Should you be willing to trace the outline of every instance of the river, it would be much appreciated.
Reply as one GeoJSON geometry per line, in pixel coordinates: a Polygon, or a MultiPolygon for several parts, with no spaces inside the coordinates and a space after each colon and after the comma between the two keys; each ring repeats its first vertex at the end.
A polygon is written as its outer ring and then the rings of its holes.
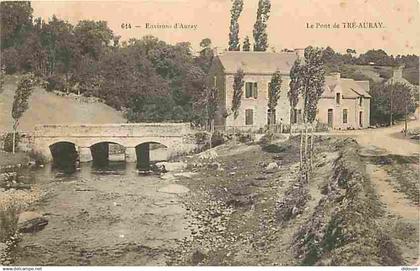
{"type": "Polygon", "coordinates": [[[16,265],[165,265],[171,252],[176,246],[177,239],[190,238],[190,232],[187,227],[189,222],[179,193],[189,191],[172,191],[167,187],[179,186],[174,179],[163,179],[155,175],[139,175],[134,164],[119,162],[110,162],[108,166],[98,169],[90,163],[84,164],[74,173],[63,173],[49,165],[41,169],[21,171],[23,181],[38,186],[45,194],[40,202],[33,206],[31,210],[46,215],[50,223],[42,230],[35,233],[23,234],[14,254],[16,265]]]}

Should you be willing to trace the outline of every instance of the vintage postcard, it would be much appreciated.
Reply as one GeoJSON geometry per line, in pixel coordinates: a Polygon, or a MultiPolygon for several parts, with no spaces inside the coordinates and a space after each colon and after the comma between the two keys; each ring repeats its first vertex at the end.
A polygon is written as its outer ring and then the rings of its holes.
{"type": "Polygon", "coordinates": [[[392,266],[396,270],[419,270],[419,161],[420,145],[419,95],[420,3],[415,0],[157,0],[105,1],[0,1],[0,263],[4,270],[22,270],[23,266],[38,270],[68,266],[80,268],[135,266],[266,266],[284,268],[326,266],[392,266]]]}

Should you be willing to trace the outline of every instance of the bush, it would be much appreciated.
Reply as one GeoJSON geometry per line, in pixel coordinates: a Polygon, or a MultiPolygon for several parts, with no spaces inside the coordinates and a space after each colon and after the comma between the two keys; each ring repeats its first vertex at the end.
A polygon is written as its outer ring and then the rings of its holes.
{"type": "Polygon", "coordinates": [[[253,141],[253,139],[252,134],[248,133],[240,133],[238,136],[239,142],[244,143],[248,143],[253,141]]]}
{"type": "Polygon", "coordinates": [[[56,90],[60,91],[64,91],[66,90],[66,86],[65,82],[61,77],[54,75],[49,77],[46,80],[46,90],[50,92],[56,90]]]}
{"type": "MultiPolygon", "coordinates": [[[[12,152],[13,150],[13,133],[7,133],[5,138],[4,145],[4,150],[7,152],[12,152]]],[[[16,133],[15,148],[16,151],[18,149],[18,145],[20,141],[20,137],[19,133],[16,133]]]]}
{"type": "Polygon", "coordinates": [[[268,144],[269,145],[264,145],[262,148],[263,151],[271,153],[279,153],[284,152],[289,149],[290,146],[286,145],[268,144]]]}
{"type": "Polygon", "coordinates": [[[202,145],[208,143],[209,135],[209,133],[205,132],[198,132],[194,134],[195,138],[195,143],[198,145],[202,145]]]}
{"type": "Polygon", "coordinates": [[[223,133],[219,132],[221,131],[216,131],[212,134],[211,139],[212,147],[215,147],[223,144],[225,141],[223,133]]]}
{"type": "Polygon", "coordinates": [[[47,164],[48,160],[44,155],[39,152],[32,150],[29,153],[29,158],[30,156],[31,160],[34,160],[36,165],[39,166],[39,165],[43,165],[47,164]]]}

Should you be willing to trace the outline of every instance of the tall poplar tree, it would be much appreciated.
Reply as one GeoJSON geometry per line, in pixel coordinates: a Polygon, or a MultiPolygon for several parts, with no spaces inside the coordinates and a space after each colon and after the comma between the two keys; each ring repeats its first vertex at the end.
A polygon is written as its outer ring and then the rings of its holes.
{"type": "Polygon", "coordinates": [[[250,47],[251,47],[250,41],[248,36],[246,36],[244,40],[242,50],[245,51],[250,51],[250,47]]]}
{"type": "Polygon", "coordinates": [[[232,0],[231,17],[229,37],[229,46],[228,50],[231,51],[238,51],[240,50],[239,29],[239,25],[238,20],[243,9],[243,0],[232,0]]]}
{"type": "Polygon", "coordinates": [[[266,31],[267,26],[267,22],[269,18],[270,8],[271,10],[271,4],[270,0],[259,0],[256,21],[254,25],[253,35],[254,39],[254,51],[265,51],[268,47],[268,39],[266,31]]]}
{"type": "Polygon", "coordinates": [[[244,75],[244,71],[240,69],[239,68],[234,76],[233,89],[233,93],[231,110],[233,114],[234,123],[233,128],[233,133],[234,139],[236,142],[235,131],[235,123],[237,118],[239,114],[239,110],[243,93],[244,79],[243,81],[244,75]]]}
{"type": "Polygon", "coordinates": [[[268,103],[268,107],[270,114],[269,113],[270,121],[270,127],[272,127],[275,123],[275,110],[277,106],[279,98],[280,98],[281,86],[282,81],[280,72],[277,70],[272,76],[271,80],[269,84],[268,103]]]}
{"type": "Polygon", "coordinates": [[[17,89],[14,96],[14,100],[11,114],[14,121],[13,124],[13,133],[12,152],[15,153],[16,137],[17,130],[19,123],[20,118],[23,116],[24,112],[28,109],[29,105],[28,102],[29,98],[33,91],[35,82],[35,78],[33,74],[27,74],[22,77],[23,78],[19,81],[17,89]]]}

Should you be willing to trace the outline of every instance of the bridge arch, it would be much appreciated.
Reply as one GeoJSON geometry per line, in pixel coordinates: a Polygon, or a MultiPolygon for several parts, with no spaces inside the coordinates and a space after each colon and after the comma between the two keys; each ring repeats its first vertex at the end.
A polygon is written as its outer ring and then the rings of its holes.
{"type": "Polygon", "coordinates": [[[166,145],[156,141],[146,141],[136,145],[135,148],[137,164],[138,169],[149,170],[152,162],[164,161],[168,160],[168,151],[169,147],[166,145]]]}
{"type": "Polygon", "coordinates": [[[66,140],[60,140],[48,145],[50,151],[54,167],[61,169],[73,169],[76,167],[76,163],[78,156],[77,146],[74,142],[66,140]]]}
{"type": "Polygon", "coordinates": [[[110,160],[116,160],[125,161],[125,147],[123,144],[115,142],[114,140],[110,141],[106,140],[102,141],[92,144],[89,148],[91,153],[93,164],[99,166],[103,166],[108,165],[110,160]],[[115,156],[119,153],[119,157],[115,156]]]}

